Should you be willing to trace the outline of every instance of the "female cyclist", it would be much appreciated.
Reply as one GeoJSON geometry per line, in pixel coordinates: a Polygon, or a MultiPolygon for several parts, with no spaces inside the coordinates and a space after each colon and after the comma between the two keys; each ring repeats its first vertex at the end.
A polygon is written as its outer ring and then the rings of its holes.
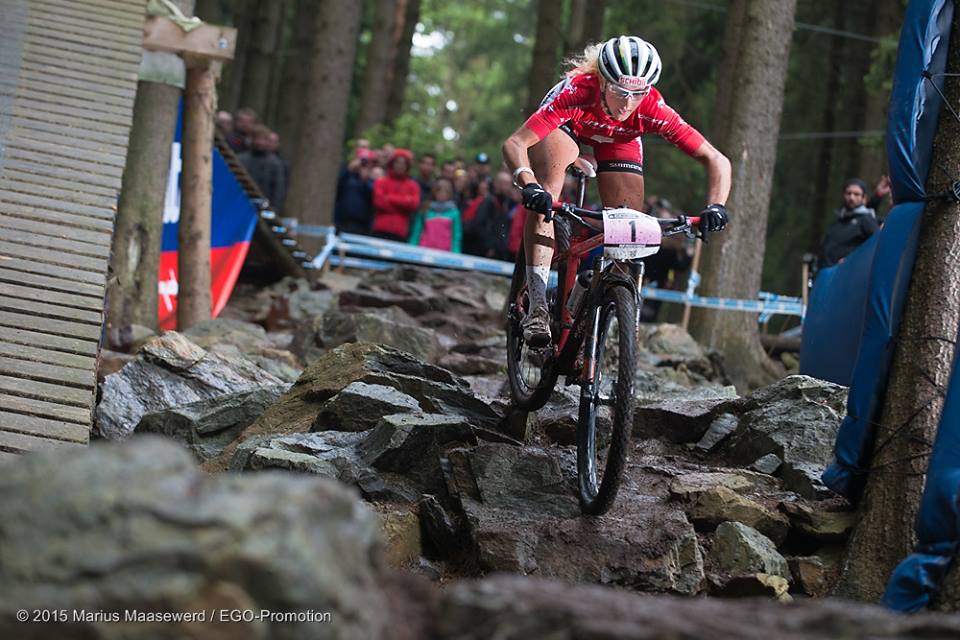
{"type": "MultiPolygon", "coordinates": [[[[703,232],[721,231],[729,219],[724,205],[731,187],[731,168],[728,159],[666,104],[654,86],[661,74],[661,62],[655,47],[636,36],[621,36],[587,47],[582,56],[574,59],[565,78],[548,92],[537,111],[503,143],[502,151],[515,185],[522,189],[524,207],[541,214],[547,213],[562,189],[566,168],[578,158],[580,142],[592,146],[598,163],[598,188],[603,205],[641,209],[644,199],[643,156],[640,135],[654,132],[706,166],[708,179],[707,207],[700,213],[703,232]]],[[[545,223],[540,215],[526,216],[523,239],[530,310],[523,322],[524,341],[535,348],[551,344],[546,288],[554,246],[553,222],[545,223]]]]}

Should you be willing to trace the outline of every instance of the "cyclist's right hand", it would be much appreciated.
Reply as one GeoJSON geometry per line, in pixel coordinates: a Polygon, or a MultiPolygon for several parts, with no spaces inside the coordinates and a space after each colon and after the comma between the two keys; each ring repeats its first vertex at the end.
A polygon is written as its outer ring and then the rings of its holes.
{"type": "Polygon", "coordinates": [[[522,189],[522,203],[526,208],[546,216],[552,215],[553,201],[552,195],[548,192],[538,183],[528,183],[522,189]]]}

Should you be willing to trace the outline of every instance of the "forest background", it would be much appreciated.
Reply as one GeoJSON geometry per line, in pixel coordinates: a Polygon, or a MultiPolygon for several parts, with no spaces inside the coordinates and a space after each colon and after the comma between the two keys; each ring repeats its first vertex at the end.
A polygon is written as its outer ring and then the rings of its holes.
{"type": "MultiPolygon", "coordinates": [[[[332,92],[349,92],[348,115],[341,149],[316,151],[317,162],[340,162],[358,136],[368,137],[375,146],[388,142],[446,159],[488,152],[496,165],[501,142],[522,123],[533,104],[561,77],[563,60],[588,42],[624,33],[638,35],[656,44],[665,67],[658,86],[669,104],[708,136],[718,123],[712,122],[727,6],[723,0],[633,0],[614,2],[511,0],[472,0],[460,4],[443,0],[366,0],[362,8],[356,52],[343,62],[353,66],[351,86],[335,86],[332,92]]],[[[904,0],[798,0],[770,207],[762,285],[765,290],[799,296],[802,254],[816,251],[840,201],[841,183],[849,177],[861,177],[872,187],[887,170],[883,134],[899,31],[905,6],[904,0]]],[[[297,159],[305,81],[318,13],[342,11],[343,3],[318,0],[197,0],[196,14],[209,22],[239,27],[237,59],[225,68],[219,91],[219,108],[233,111],[246,106],[256,109],[265,123],[279,132],[284,156],[297,159]]],[[[644,138],[647,193],[665,197],[682,211],[695,212],[704,204],[705,177],[702,167],[656,137],[644,138]]],[[[737,225],[749,224],[751,211],[734,211],[737,225]]]]}

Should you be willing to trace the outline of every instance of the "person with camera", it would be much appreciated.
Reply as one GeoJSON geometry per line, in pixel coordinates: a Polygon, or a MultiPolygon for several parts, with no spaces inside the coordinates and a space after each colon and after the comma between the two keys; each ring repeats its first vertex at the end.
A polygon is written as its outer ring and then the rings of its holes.
{"type": "Polygon", "coordinates": [[[372,190],[371,169],[377,158],[376,152],[359,146],[355,155],[342,169],[338,178],[334,216],[334,223],[337,231],[343,233],[369,234],[373,217],[372,204],[372,190]]]}

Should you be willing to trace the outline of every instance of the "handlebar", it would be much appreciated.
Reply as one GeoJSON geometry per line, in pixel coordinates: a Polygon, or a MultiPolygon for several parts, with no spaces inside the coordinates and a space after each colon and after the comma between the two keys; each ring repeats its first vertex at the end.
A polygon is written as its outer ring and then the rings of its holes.
{"type": "MultiPolygon", "coordinates": [[[[603,212],[578,207],[570,203],[553,203],[552,212],[544,215],[544,222],[552,222],[554,212],[570,218],[586,226],[582,218],[603,221],[603,212]]],[[[689,216],[681,215],[673,218],[657,218],[658,223],[662,226],[667,227],[668,235],[683,232],[698,227],[701,219],[699,216],[689,216]]]]}

